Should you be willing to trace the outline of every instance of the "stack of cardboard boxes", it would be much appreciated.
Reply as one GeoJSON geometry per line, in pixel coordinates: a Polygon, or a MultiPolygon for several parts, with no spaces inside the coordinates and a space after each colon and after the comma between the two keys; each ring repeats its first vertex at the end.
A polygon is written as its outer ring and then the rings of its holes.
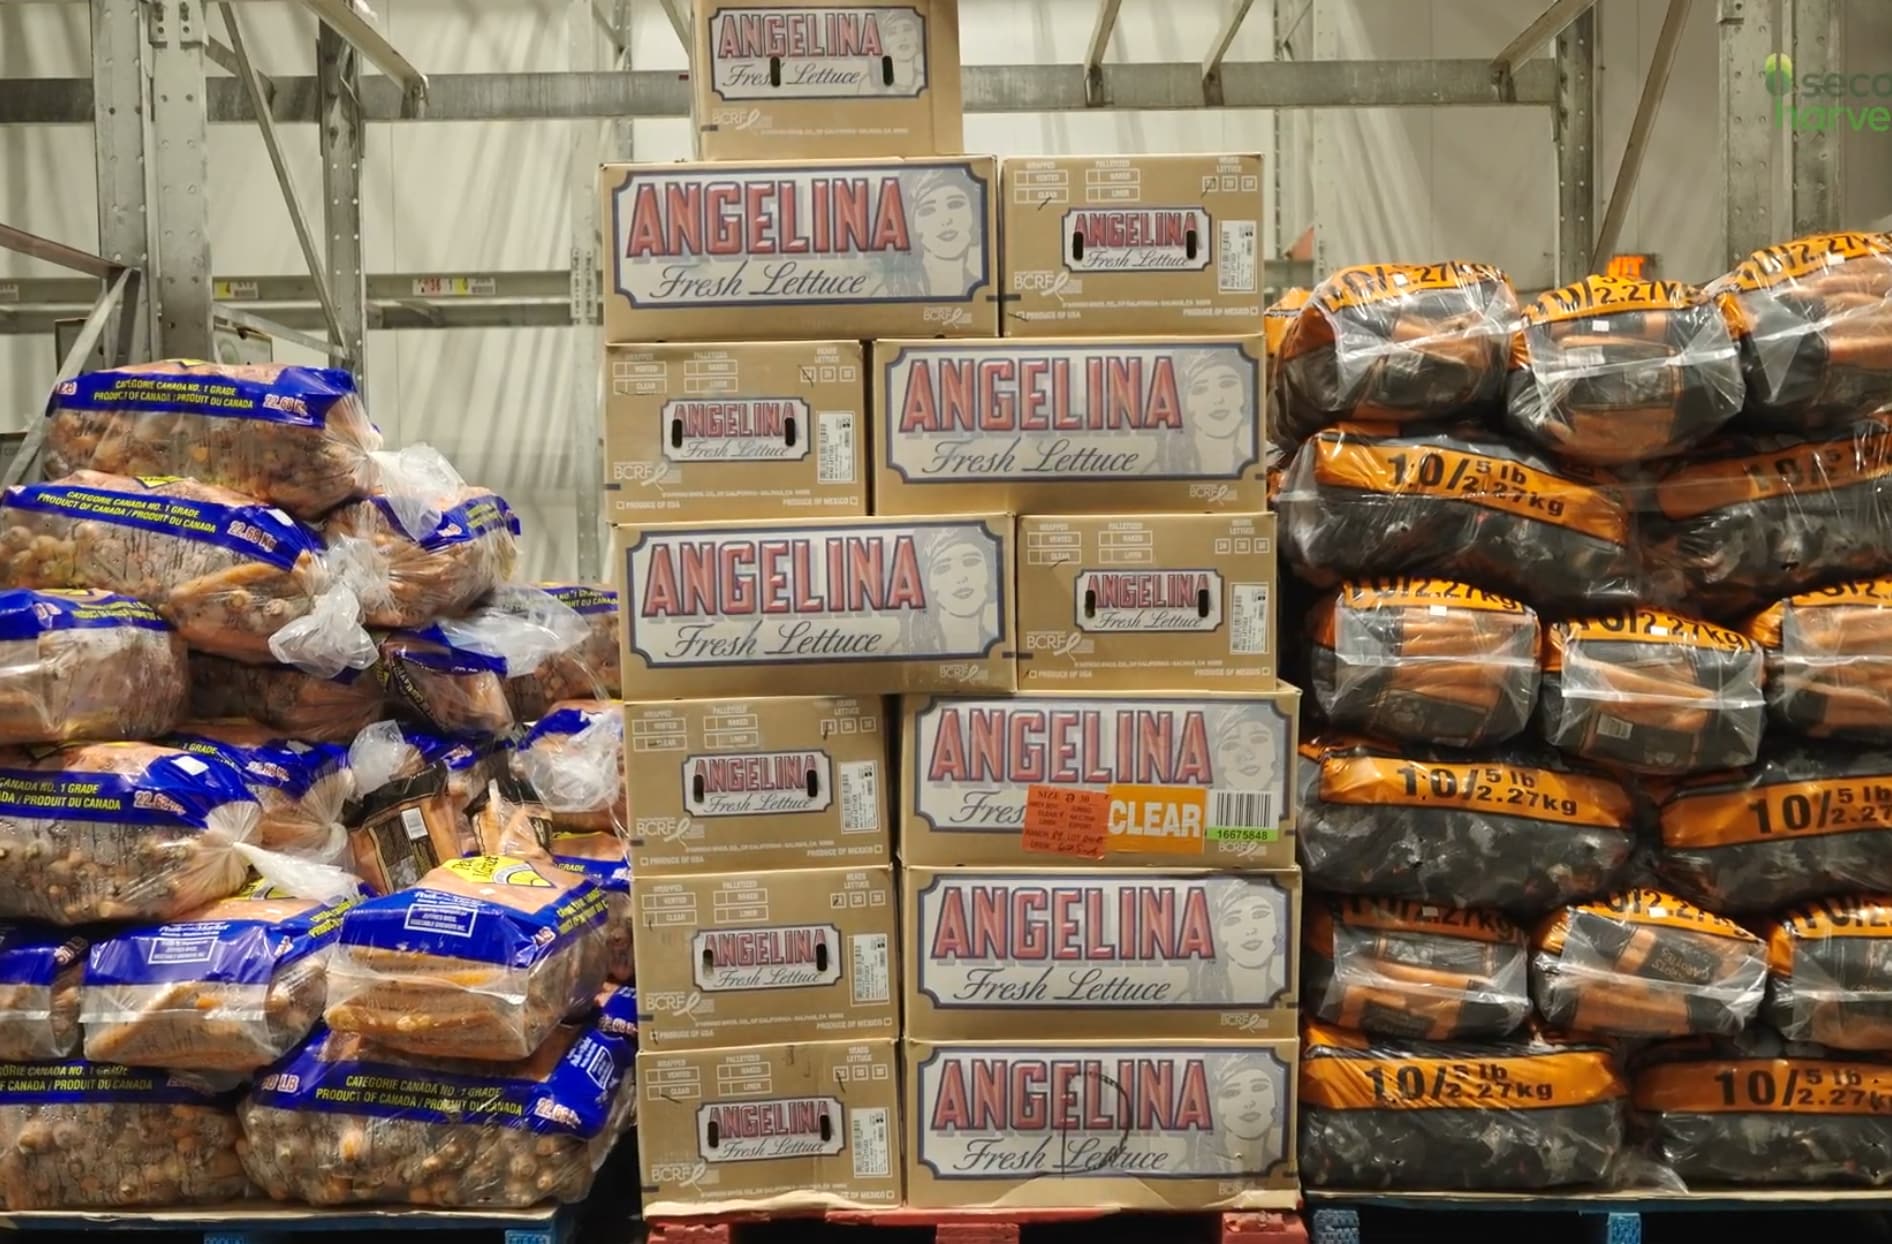
{"type": "Polygon", "coordinates": [[[605,167],[607,476],[623,596],[626,733],[642,1038],[640,1141],[647,1215],[832,1207],[1291,1205],[1298,909],[1289,778],[1298,692],[1274,683],[1274,520],[1264,512],[1259,157],[1228,155],[995,161],[960,154],[956,9],[949,0],[817,6],[773,0],[724,7],[698,0],[694,64],[700,163],[605,167]],[[906,874],[897,904],[891,864],[896,827],[906,874]],[[894,1059],[903,991],[907,1021],[903,1071],[894,1059]]]}

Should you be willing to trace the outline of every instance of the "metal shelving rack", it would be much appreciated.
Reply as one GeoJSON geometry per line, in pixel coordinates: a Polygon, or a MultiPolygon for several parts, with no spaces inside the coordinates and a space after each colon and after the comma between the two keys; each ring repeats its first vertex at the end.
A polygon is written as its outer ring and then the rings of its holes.
{"type": "MultiPolygon", "coordinates": [[[[91,8],[92,73],[89,78],[0,80],[0,125],[93,124],[96,136],[100,241],[78,278],[0,280],[0,332],[46,332],[57,318],[88,317],[79,364],[161,354],[211,357],[216,323],[252,328],[326,353],[335,364],[361,369],[367,330],[570,324],[597,337],[602,299],[593,175],[600,159],[633,159],[630,118],[687,117],[690,97],[684,74],[633,67],[631,0],[567,0],[570,72],[425,75],[352,0],[293,0],[318,18],[316,75],[272,78],[255,71],[242,38],[241,11],[251,0],[79,0],[91,8]],[[572,247],[568,271],[365,274],[362,267],[360,184],[364,125],[530,119],[572,122],[572,247]],[[310,271],[306,277],[214,276],[205,193],[208,125],[259,125],[310,271]],[[277,148],[277,126],[320,126],[322,213],[312,223],[277,148]],[[226,40],[211,29],[214,8],[226,40]]],[[[1099,0],[1084,61],[1073,65],[966,65],[963,94],[968,112],[1486,106],[1550,109],[1558,185],[1557,278],[1578,277],[1614,245],[1691,0],[1672,0],[1619,172],[1598,223],[1594,212],[1596,0],[1550,0],[1494,60],[1303,60],[1294,55],[1304,27],[1319,21],[1318,0],[1277,0],[1271,61],[1225,60],[1254,0],[1212,0],[1224,15],[1200,62],[1109,64],[1104,55],[1124,0],[1099,0]]],[[[1776,218],[1776,143],[1792,142],[1791,228],[1832,226],[1838,206],[1838,136],[1826,132],[1779,135],[1760,66],[1788,32],[1797,61],[1822,65],[1839,45],[1841,0],[1698,0],[1718,6],[1721,139],[1726,152],[1728,243],[1731,258],[1786,234],[1790,221],[1776,218]]],[[[582,573],[601,572],[600,482],[581,479],[578,542],[582,573]]],[[[580,348],[579,429],[595,444],[600,415],[593,348],[580,348]]],[[[1264,283],[1276,288],[1309,280],[1311,264],[1271,260],[1264,283]]],[[[689,0],[638,0],[660,5],[680,38],[686,34],[689,0]]]]}

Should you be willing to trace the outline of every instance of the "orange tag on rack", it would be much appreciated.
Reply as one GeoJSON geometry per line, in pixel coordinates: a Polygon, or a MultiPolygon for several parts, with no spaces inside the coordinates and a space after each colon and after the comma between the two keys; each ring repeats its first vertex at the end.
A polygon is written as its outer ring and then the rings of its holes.
{"type": "Polygon", "coordinates": [[[1207,793],[1200,788],[1139,784],[1114,784],[1108,788],[1110,852],[1115,853],[1204,854],[1207,816],[1207,793]]]}
{"type": "Polygon", "coordinates": [[[1035,784],[1028,787],[1021,845],[1027,851],[1064,855],[1088,859],[1101,859],[1105,852],[1110,798],[1106,792],[1035,784]]]}

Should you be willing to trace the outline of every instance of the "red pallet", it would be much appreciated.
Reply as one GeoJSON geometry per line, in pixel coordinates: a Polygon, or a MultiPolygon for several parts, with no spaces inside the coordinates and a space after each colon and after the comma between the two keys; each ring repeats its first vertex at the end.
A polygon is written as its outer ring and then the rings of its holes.
{"type": "MultiPolygon", "coordinates": [[[[901,1209],[884,1211],[838,1211],[806,1215],[738,1215],[697,1218],[661,1218],[647,1221],[647,1244],[743,1244],[757,1225],[781,1221],[824,1222],[835,1229],[827,1235],[838,1244],[871,1244],[871,1233],[879,1229],[930,1230],[934,1244],[1030,1244],[1031,1225],[1093,1221],[1116,1216],[1111,1211],[1057,1210],[966,1211],[901,1209]]],[[[1182,1244],[1307,1244],[1308,1235],[1299,1215],[1275,1211],[1203,1211],[1139,1216],[1161,1218],[1166,1235],[1182,1244]]]]}

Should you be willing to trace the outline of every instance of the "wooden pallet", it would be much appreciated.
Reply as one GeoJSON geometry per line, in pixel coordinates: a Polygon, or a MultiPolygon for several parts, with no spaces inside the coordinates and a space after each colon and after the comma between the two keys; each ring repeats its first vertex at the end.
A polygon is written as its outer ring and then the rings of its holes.
{"type": "Polygon", "coordinates": [[[893,1244],[895,1240],[934,1244],[1058,1244],[1104,1228],[1123,1239],[1161,1239],[1167,1244],[1308,1244],[1308,1235],[1297,1215],[1272,1211],[1228,1211],[1137,1213],[1079,1210],[954,1211],[903,1209],[886,1211],[833,1211],[803,1216],[721,1216],[709,1218],[660,1218],[646,1221],[648,1244],[773,1244],[777,1240],[808,1244],[815,1239],[834,1244],[893,1244]]]}

